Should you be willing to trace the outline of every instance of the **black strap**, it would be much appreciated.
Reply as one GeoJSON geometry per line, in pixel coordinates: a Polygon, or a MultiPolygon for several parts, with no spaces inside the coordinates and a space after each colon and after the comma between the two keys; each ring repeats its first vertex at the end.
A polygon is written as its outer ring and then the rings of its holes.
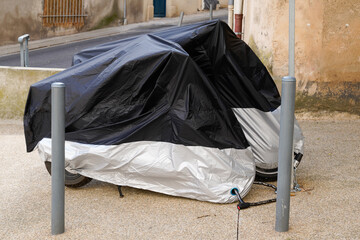
{"type": "MultiPolygon", "coordinates": [[[[238,210],[243,209],[253,206],[257,206],[274,202],[276,202],[276,198],[266,200],[255,202],[247,203],[249,202],[244,202],[239,193],[238,189],[235,188],[231,190],[232,194],[236,195],[239,201],[239,203],[237,206],[238,210]]],[[[275,185],[267,183],[255,181],[254,180],[254,184],[261,185],[272,188],[276,191],[275,192],[277,191],[277,187],[275,185]]]]}

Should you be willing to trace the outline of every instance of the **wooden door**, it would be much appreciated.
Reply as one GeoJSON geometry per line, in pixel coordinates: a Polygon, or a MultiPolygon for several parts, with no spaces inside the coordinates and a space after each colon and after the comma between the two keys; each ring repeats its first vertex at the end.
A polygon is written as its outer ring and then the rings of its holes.
{"type": "Polygon", "coordinates": [[[166,0],[153,0],[154,10],[154,17],[165,17],[166,15],[166,0]]]}

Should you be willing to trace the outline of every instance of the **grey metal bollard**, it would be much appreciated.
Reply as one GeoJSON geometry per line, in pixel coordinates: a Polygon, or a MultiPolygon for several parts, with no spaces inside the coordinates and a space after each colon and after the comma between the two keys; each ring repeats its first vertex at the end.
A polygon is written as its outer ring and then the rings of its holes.
{"type": "Polygon", "coordinates": [[[124,10],[124,23],[122,24],[127,25],[127,15],[126,17],[127,13],[127,5],[126,0],[124,0],[124,6],[123,4],[124,10]]]}
{"type": "Polygon", "coordinates": [[[295,91],[296,90],[295,67],[295,0],[289,0],[289,76],[282,78],[282,92],[281,107],[280,130],[279,150],[278,171],[278,183],[277,192],[276,215],[275,231],[284,232],[288,231],[289,227],[290,199],[290,189],[292,184],[293,168],[294,165],[293,160],[293,144],[294,122],[295,91]]]}
{"type": "Polygon", "coordinates": [[[212,20],[213,20],[213,6],[211,2],[210,7],[210,12],[209,10],[210,15],[209,19],[212,20]]]}
{"type": "Polygon", "coordinates": [[[282,77],[281,111],[280,124],[279,156],[278,165],[278,183],[277,190],[276,213],[276,219],[275,230],[279,232],[284,232],[288,231],[289,227],[290,194],[291,181],[291,177],[293,165],[292,161],[293,147],[294,119],[295,97],[296,83],[296,79],[290,76],[282,77]]]}
{"type": "Polygon", "coordinates": [[[29,55],[28,46],[28,42],[30,38],[29,34],[24,34],[18,38],[18,42],[20,43],[20,66],[23,67],[28,67],[29,65],[29,55]]]}
{"type": "Polygon", "coordinates": [[[184,13],[183,10],[180,14],[180,16],[178,24],[179,28],[182,24],[183,18],[184,17],[184,13]]]}
{"type": "Polygon", "coordinates": [[[65,84],[57,82],[51,84],[51,127],[52,149],[51,179],[52,181],[52,201],[51,208],[52,206],[51,225],[51,231],[53,235],[64,233],[65,229],[65,222],[64,217],[65,213],[65,84]]]}

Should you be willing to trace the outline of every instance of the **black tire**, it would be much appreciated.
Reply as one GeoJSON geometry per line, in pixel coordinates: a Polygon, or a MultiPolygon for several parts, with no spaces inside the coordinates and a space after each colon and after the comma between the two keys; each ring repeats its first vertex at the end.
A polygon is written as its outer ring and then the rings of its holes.
{"type": "MultiPolygon", "coordinates": [[[[265,182],[266,181],[276,181],[277,179],[278,168],[269,169],[265,169],[257,167],[256,168],[256,180],[265,182]]],[[[298,166],[302,159],[303,155],[302,153],[298,153],[294,152],[294,161],[297,161],[297,166],[298,166]]]]}
{"type": "MultiPolygon", "coordinates": [[[[81,175],[79,174],[75,174],[68,172],[70,171],[65,170],[65,186],[73,188],[76,188],[81,187],[89,183],[92,179],[81,175]]],[[[51,175],[51,162],[46,161],[45,164],[47,170],[50,175],[51,175]]]]}
{"type": "Polygon", "coordinates": [[[265,169],[257,167],[256,168],[256,180],[261,181],[276,181],[277,179],[277,174],[278,170],[277,168],[271,169],[265,169]]]}

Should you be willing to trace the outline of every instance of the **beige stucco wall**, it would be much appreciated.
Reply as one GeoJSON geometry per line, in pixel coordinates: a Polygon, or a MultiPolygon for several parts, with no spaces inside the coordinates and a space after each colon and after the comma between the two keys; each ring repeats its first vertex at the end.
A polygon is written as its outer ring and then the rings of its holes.
{"type": "MultiPolygon", "coordinates": [[[[296,34],[295,47],[295,73],[297,80],[298,89],[309,95],[327,96],[348,99],[351,104],[359,104],[360,92],[360,0],[302,0],[296,2],[296,9],[295,30],[296,34]]],[[[260,58],[267,66],[275,78],[287,75],[288,63],[288,0],[247,0],[245,6],[245,40],[256,52],[260,58]]]]}
{"type": "Polygon", "coordinates": [[[220,7],[227,7],[228,5],[228,0],[218,0],[220,5],[220,7]]]}
{"type": "MultiPolygon", "coordinates": [[[[198,11],[202,11],[203,4],[203,0],[167,0],[166,3],[166,17],[174,17],[179,16],[182,11],[183,11],[185,15],[188,14],[194,14],[198,12],[198,11]]],[[[219,7],[227,7],[228,1],[229,0],[219,0],[219,7]]]]}
{"type": "Polygon", "coordinates": [[[20,0],[0,0],[0,27],[1,31],[0,36],[0,45],[17,42],[17,38],[21,35],[28,33],[32,33],[33,38],[39,38],[42,34],[42,25],[41,20],[38,16],[39,13],[42,12],[42,1],[30,0],[26,1],[20,0]]]}
{"type": "Polygon", "coordinates": [[[100,1],[96,0],[84,0],[84,8],[85,12],[88,16],[85,19],[85,24],[86,24],[85,28],[92,28],[96,26],[103,18],[117,12],[118,10],[118,1],[116,0],[104,0],[100,1]]]}
{"type": "MultiPolygon", "coordinates": [[[[87,19],[87,28],[90,28],[94,26],[107,16],[111,15],[116,14],[118,18],[122,20],[124,16],[124,0],[107,0],[103,1],[93,0],[84,0],[88,3],[84,6],[89,16],[87,19]],[[106,2],[106,4],[103,3],[106,2]]],[[[128,24],[146,21],[153,19],[154,11],[153,4],[153,0],[127,0],[126,11],[126,16],[128,24]]]]}
{"type": "MultiPolygon", "coordinates": [[[[154,11],[153,6],[153,1],[151,0],[127,0],[127,19],[129,24],[134,23],[152,20],[153,18],[154,11]]],[[[122,13],[123,11],[123,1],[125,0],[119,0],[121,3],[120,7],[121,11],[122,13]]]]}
{"type": "Polygon", "coordinates": [[[23,117],[24,110],[27,97],[30,85],[44,79],[48,77],[64,70],[65,69],[49,68],[35,68],[13,67],[6,67],[0,66],[0,119],[19,119],[23,117]]]}
{"type": "Polygon", "coordinates": [[[153,19],[154,17],[154,11],[153,0],[144,0],[143,3],[144,7],[143,18],[144,21],[148,21],[153,19]]]}
{"type": "Polygon", "coordinates": [[[197,12],[201,9],[202,4],[202,0],[167,0],[166,3],[166,17],[174,17],[179,16],[182,11],[185,13],[183,14],[193,14],[197,12]]]}
{"type": "Polygon", "coordinates": [[[245,0],[244,7],[244,21],[243,23],[244,39],[253,49],[261,59],[267,66],[270,71],[272,71],[273,57],[273,45],[277,43],[273,43],[274,39],[273,37],[274,33],[275,23],[277,18],[274,6],[278,0],[245,0]]]}

